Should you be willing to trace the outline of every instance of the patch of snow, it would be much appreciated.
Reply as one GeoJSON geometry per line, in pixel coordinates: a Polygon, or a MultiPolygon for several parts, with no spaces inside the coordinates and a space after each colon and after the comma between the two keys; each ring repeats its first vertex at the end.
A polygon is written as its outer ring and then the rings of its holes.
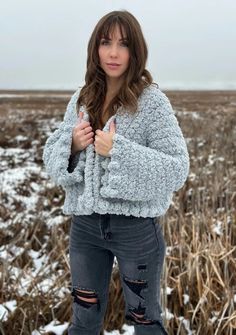
{"type": "Polygon", "coordinates": [[[196,174],[192,172],[190,173],[189,173],[188,177],[190,181],[194,181],[196,178],[196,174]]]}
{"type": "Polygon", "coordinates": [[[177,111],[177,116],[179,113],[182,117],[182,115],[186,115],[192,117],[194,119],[202,119],[202,115],[201,117],[200,114],[198,112],[194,111],[177,111]]]}
{"type": "Polygon", "coordinates": [[[27,209],[28,210],[34,210],[36,205],[37,205],[39,196],[38,195],[38,189],[35,194],[31,192],[30,196],[27,196],[19,195],[17,190],[18,184],[22,184],[24,181],[29,179],[31,175],[32,172],[38,175],[41,170],[42,169],[40,167],[34,166],[30,165],[32,166],[25,167],[21,167],[9,169],[1,173],[1,190],[2,192],[7,194],[10,205],[13,204],[15,199],[18,201],[22,202],[27,209]]]}
{"type": "Polygon", "coordinates": [[[190,299],[189,300],[189,295],[187,294],[183,294],[184,302],[184,304],[187,304],[188,303],[190,299]]]}
{"type": "Polygon", "coordinates": [[[38,192],[42,189],[41,185],[38,184],[34,182],[31,182],[30,185],[33,190],[33,191],[38,192]]]}
{"type": "Polygon", "coordinates": [[[167,256],[170,255],[173,248],[172,246],[166,246],[166,254],[167,256]]]}
{"type": "Polygon", "coordinates": [[[16,309],[17,305],[17,301],[15,300],[11,300],[9,301],[4,303],[5,306],[12,312],[16,309]]]}
{"type": "Polygon", "coordinates": [[[65,217],[61,215],[58,215],[58,216],[51,218],[50,217],[47,221],[47,226],[50,227],[57,226],[61,224],[65,221],[65,217]]]}
{"type": "Polygon", "coordinates": [[[193,189],[191,188],[189,188],[186,193],[188,197],[189,196],[192,195],[193,191],[193,189]]]}
{"type": "Polygon", "coordinates": [[[22,247],[18,247],[14,245],[13,245],[6,247],[7,246],[2,246],[0,249],[0,257],[8,262],[12,262],[14,258],[24,252],[25,249],[22,247]]]}
{"type": "Polygon", "coordinates": [[[17,135],[16,137],[15,135],[15,140],[20,141],[18,142],[23,141],[28,141],[28,137],[21,135],[17,135]]]}
{"type": "Polygon", "coordinates": [[[37,330],[35,330],[30,334],[35,335],[39,335],[43,333],[44,332],[48,333],[51,332],[56,334],[57,335],[62,335],[64,331],[68,328],[69,323],[67,322],[63,324],[56,320],[54,320],[47,325],[43,327],[40,327],[39,331],[37,330]]]}
{"type": "Polygon", "coordinates": [[[8,311],[4,306],[2,303],[0,306],[0,320],[2,321],[6,321],[8,317],[9,312],[8,311]]]}
{"type": "Polygon", "coordinates": [[[222,222],[218,220],[217,221],[216,223],[212,225],[212,229],[214,233],[215,232],[218,236],[221,236],[223,234],[222,231],[222,222]]]}
{"type": "Polygon", "coordinates": [[[205,142],[203,141],[202,141],[198,143],[198,146],[199,148],[204,147],[205,142]]]}
{"type": "Polygon", "coordinates": [[[215,154],[210,154],[208,157],[208,161],[209,165],[213,165],[214,163],[218,161],[220,162],[224,162],[225,160],[225,158],[220,156],[218,157],[217,158],[215,154]]]}
{"type": "Polygon", "coordinates": [[[38,284],[37,286],[39,286],[39,290],[44,293],[47,293],[55,283],[55,280],[57,280],[52,278],[48,278],[46,279],[45,279],[39,283],[38,284]]]}
{"type": "Polygon", "coordinates": [[[35,271],[31,274],[33,274],[35,278],[36,277],[40,271],[43,265],[44,265],[48,263],[48,255],[44,254],[41,257],[33,258],[33,264],[34,262],[35,271]]]}
{"type": "Polygon", "coordinates": [[[8,317],[10,312],[12,312],[16,309],[17,305],[17,304],[16,300],[12,300],[7,302],[6,302],[0,305],[0,320],[3,321],[7,321],[8,317]]]}
{"type": "MultiPolygon", "coordinates": [[[[57,296],[62,299],[65,298],[66,295],[70,294],[70,290],[69,289],[65,287],[61,287],[58,291],[57,289],[57,296]]],[[[61,301],[59,301],[59,303],[60,305],[61,301]]]]}
{"type": "Polygon", "coordinates": [[[184,326],[186,331],[187,331],[187,335],[193,335],[193,332],[190,328],[190,322],[189,320],[184,318],[184,317],[181,316],[179,317],[178,318],[184,326]]]}
{"type": "Polygon", "coordinates": [[[10,245],[6,247],[4,244],[0,249],[0,258],[5,259],[8,263],[12,262],[15,257],[20,255],[20,254],[24,252],[25,249],[21,247],[18,247],[14,245],[10,245]]]}
{"type": "Polygon", "coordinates": [[[0,249],[0,258],[6,260],[7,260],[8,256],[8,252],[6,251],[6,247],[4,246],[3,245],[0,249]]]}
{"type": "Polygon", "coordinates": [[[30,250],[28,250],[28,252],[29,256],[33,258],[34,259],[38,258],[40,254],[40,252],[38,251],[36,251],[32,249],[30,250]]]}
{"type": "MultiPolygon", "coordinates": [[[[122,330],[124,330],[124,331],[123,335],[133,335],[134,333],[134,326],[125,324],[122,326],[122,330]]],[[[114,330],[111,332],[104,331],[104,335],[120,335],[120,332],[118,330],[114,330]]]]}
{"type": "Polygon", "coordinates": [[[217,321],[218,318],[216,316],[212,316],[214,317],[208,319],[208,323],[209,321],[212,325],[215,321],[217,321]]]}
{"type": "Polygon", "coordinates": [[[168,295],[172,294],[171,293],[174,289],[167,286],[166,289],[166,294],[168,295]]]}
{"type": "Polygon", "coordinates": [[[166,320],[170,320],[170,319],[174,318],[174,314],[171,313],[168,309],[169,308],[165,308],[165,310],[162,314],[161,312],[162,317],[166,319],[166,320]]]}

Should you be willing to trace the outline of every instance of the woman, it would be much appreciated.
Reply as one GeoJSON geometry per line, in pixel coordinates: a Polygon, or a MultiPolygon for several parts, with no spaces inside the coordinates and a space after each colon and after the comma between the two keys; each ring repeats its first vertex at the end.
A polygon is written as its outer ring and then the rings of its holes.
{"type": "Polygon", "coordinates": [[[46,170],[57,185],[61,185],[66,193],[63,214],[72,215],[70,238],[70,261],[72,281],[73,311],[73,318],[68,335],[94,335],[100,333],[106,309],[113,263],[115,255],[118,263],[126,306],[125,316],[134,326],[136,335],[155,334],[167,334],[162,322],[160,300],[160,282],[166,247],[160,223],[160,217],[164,215],[170,205],[173,193],[184,185],[189,171],[189,156],[183,135],[168,98],[152,80],[151,74],[145,69],[148,52],[141,28],[135,17],[128,10],[110,12],[99,20],[93,32],[88,45],[87,69],[84,86],[73,94],[67,108],[63,121],[58,128],[48,139],[44,148],[43,158],[46,170]]]}

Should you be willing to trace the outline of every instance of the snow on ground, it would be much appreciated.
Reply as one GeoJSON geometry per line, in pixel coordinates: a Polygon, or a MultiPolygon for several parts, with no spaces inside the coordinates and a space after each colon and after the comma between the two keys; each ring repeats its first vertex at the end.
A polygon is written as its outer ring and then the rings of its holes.
{"type": "MultiPolygon", "coordinates": [[[[40,335],[44,333],[45,332],[52,332],[56,335],[62,335],[64,331],[68,328],[69,324],[68,323],[64,323],[62,326],[57,320],[55,320],[43,327],[39,327],[41,328],[38,330],[34,330],[31,335],[40,335]]],[[[125,332],[124,331],[123,335],[133,335],[134,331],[134,328],[135,327],[124,324],[122,328],[125,332]]],[[[114,330],[111,332],[104,331],[104,335],[120,335],[120,333],[118,330],[114,330]]]]}
{"type": "MultiPolygon", "coordinates": [[[[29,295],[34,296],[39,292],[45,293],[53,289],[59,300],[55,302],[55,307],[69,292],[66,283],[64,287],[53,287],[58,276],[64,276],[58,260],[51,261],[47,253],[47,244],[53,237],[53,229],[60,233],[64,232],[59,228],[65,223],[65,216],[61,214],[60,197],[57,193],[49,200],[45,190],[49,192],[54,189],[54,185],[48,177],[42,166],[41,153],[42,143],[59,124],[59,117],[52,116],[48,119],[41,119],[35,120],[32,129],[23,133],[18,133],[14,135],[6,134],[9,139],[9,145],[0,147],[0,168],[1,202],[9,213],[4,220],[0,217],[0,228],[4,233],[6,237],[0,248],[0,259],[8,265],[8,280],[17,283],[17,292],[19,296],[29,295]],[[34,249],[30,248],[27,241],[24,245],[20,244],[21,239],[27,234],[27,229],[35,224],[34,219],[39,207],[40,217],[45,223],[45,233],[42,240],[38,241],[40,248],[34,249]],[[14,261],[25,253],[31,262],[31,266],[23,271],[14,261]],[[39,138],[31,138],[31,130],[37,128],[39,138]],[[14,227],[18,229],[16,237],[14,227]],[[13,242],[8,244],[10,237],[13,242]],[[53,210],[50,202],[53,201],[53,210]]],[[[225,163],[225,158],[219,152],[210,152],[206,158],[202,151],[207,144],[206,139],[200,136],[196,140],[197,156],[192,155],[192,161],[196,163],[210,175],[215,166],[219,167],[225,163]]],[[[52,332],[57,335],[61,335],[68,327],[68,323],[60,323],[55,319],[48,324],[33,331],[31,335],[38,335],[44,332],[52,332]]],[[[10,299],[0,305],[0,321],[6,321],[11,313],[17,308],[17,300],[10,299]]],[[[190,327],[189,321],[182,316],[176,316],[166,308],[163,314],[164,319],[169,320],[176,318],[182,323],[188,335],[194,334],[190,327]]],[[[179,111],[175,113],[185,117],[192,117],[196,122],[202,119],[201,113],[194,111],[179,111]]],[[[223,233],[222,221],[213,221],[212,230],[217,236],[221,237],[223,233]]],[[[200,176],[191,171],[188,178],[191,183],[199,181],[200,176]]],[[[133,335],[134,327],[124,324],[125,335],[133,335]]],[[[166,255],[170,255],[178,245],[166,246],[166,255]]],[[[188,304],[190,300],[188,292],[183,292],[183,299],[184,305],[188,304]]],[[[166,286],[164,294],[171,297],[174,288],[166,286]]],[[[9,116],[9,120],[14,121],[19,113],[16,108],[14,113],[9,116]]],[[[105,335],[120,335],[119,331],[115,330],[111,333],[105,332],[105,335]]],[[[13,94],[2,94],[0,98],[13,98],[13,94]]],[[[218,319],[215,313],[209,321],[213,323],[218,319]]],[[[206,188],[199,186],[199,193],[207,192],[206,188]]],[[[191,198],[193,190],[190,186],[187,195],[191,198]]],[[[186,141],[190,145],[194,140],[190,136],[186,141]]],[[[20,97],[17,93],[16,98],[26,98],[23,93],[20,97]]],[[[33,115],[36,111],[30,110],[28,116],[33,115]]],[[[232,300],[236,305],[236,294],[232,300]]],[[[68,260],[68,253],[63,256],[68,260]]],[[[224,206],[220,209],[224,212],[224,206]]],[[[63,98],[68,97],[66,94],[63,98]]],[[[228,222],[231,222],[229,217],[228,222]]]]}

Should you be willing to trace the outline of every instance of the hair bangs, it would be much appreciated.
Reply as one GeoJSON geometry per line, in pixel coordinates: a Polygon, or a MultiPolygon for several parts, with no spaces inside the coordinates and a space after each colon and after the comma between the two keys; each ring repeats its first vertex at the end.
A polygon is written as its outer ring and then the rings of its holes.
{"type": "Polygon", "coordinates": [[[102,38],[108,39],[112,36],[117,25],[119,25],[118,26],[122,39],[129,41],[130,39],[130,37],[127,30],[128,30],[127,23],[118,16],[112,16],[114,17],[109,17],[103,24],[101,27],[100,31],[99,31],[97,36],[99,41],[102,38]]]}

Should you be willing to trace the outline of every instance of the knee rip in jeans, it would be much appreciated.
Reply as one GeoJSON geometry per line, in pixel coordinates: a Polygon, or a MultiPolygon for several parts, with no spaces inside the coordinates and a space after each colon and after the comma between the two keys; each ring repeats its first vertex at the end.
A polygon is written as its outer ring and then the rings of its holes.
{"type": "MultiPolygon", "coordinates": [[[[163,334],[167,334],[164,327],[163,326],[159,320],[155,320],[146,318],[145,315],[146,308],[139,303],[139,304],[138,308],[130,307],[129,309],[129,313],[131,314],[126,315],[126,319],[131,321],[132,323],[139,324],[147,325],[158,324],[162,330],[163,334]]],[[[136,294],[143,299],[145,299],[140,295],[141,290],[148,287],[148,284],[146,280],[133,280],[126,278],[128,277],[123,276],[123,279],[127,286],[136,294]]]]}
{"type": "Polygon", "coordinates": [[[82,306],[86,308],[88,308],[96,304],[98,305],[98,310],[100,305],[100,304],[97,293],[96,293],[92,291],[88,291],[76,288],[73,288],[73,290],[71,294],[74,298],[74,302],[75,302],[82,306]]]}
{"type": "Polygon", "coordinates": [[[126,315],[126,319],[130,321],[131,321],[132,324],[141,325],[150,325],[157,324],[159,327],[161,331],[161,334],[166,335],[168,335],[164,327],[160,321],[158,320],[156,320],[145,318],[145,312],[146,308],[140,305],[142,304],[140,302],[138,308],[129,307],[129,313],[131,314],[126,315]]]}
{"type": "MultiPolygon", "coordinates": [[[[134,321],[137,323],[143,323],[148,324],[152,323],[152,320],[145,320],[144,317],[145,311],[145,307],[142,307],[140,303],[138,307],[138,308],[129,309],[131,315],[127,315],[127,319],[134,321]]],[[[127,286],[136,294],[143,299],[144,299],[141,295],[140,293],[142,289],[146,288],[148,286],[146,280],[131,280],[124,276],[123,279],[127,286]]]]}
{"type": "Polygon", "coordinates": [[[133,280],[126,278],[128,277],[123,276],[123,279],[126,285],[136,294],[143,299],[144,299],[142,295],[140,293],[142,289],[147,288],[148,285],[146,280],[133,280]]]}
{"type": "Polygon", "coordinates": [[[134,321],[135,323],[142,324],[152,324],[154,323],[153,320],[149,320],[144,318],[145,312],[145,307],[141,306],[141,304],[140,302],[138,308],[129,308],[130,315],[126,315],[127,320],[134,321]]]}

